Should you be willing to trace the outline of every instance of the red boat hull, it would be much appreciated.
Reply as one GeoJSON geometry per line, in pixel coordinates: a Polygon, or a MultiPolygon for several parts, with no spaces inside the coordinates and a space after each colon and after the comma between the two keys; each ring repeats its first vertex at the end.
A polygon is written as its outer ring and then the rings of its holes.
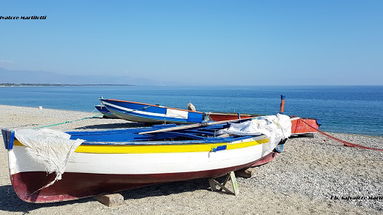
{"type": "Polygon", "coordinates": [[[319,125],[316,119],[304,118],[292,118],[291,123],[292,121],[292,132],[291,130],[292,135],[309,134],[318,132],[319,126],[319,125]]]}

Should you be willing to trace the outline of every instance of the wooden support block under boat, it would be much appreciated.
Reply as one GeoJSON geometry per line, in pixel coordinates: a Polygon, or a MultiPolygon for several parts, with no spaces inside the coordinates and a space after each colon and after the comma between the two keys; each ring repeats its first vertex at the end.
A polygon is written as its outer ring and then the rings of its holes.
{"type": "Polygon", "coordinates": [[[236,197],[239,193],[239,190],[238,185],[234,171],[232,171],[226,175],[226,179],[221,183],[217,181],[217,180],[213,178],[209,179],[209,181],[210,189],[213,191],[223,191],[230,194],[234,194],[236,197]],[[232,192],[226,185],[229,180],[231,181],[231,185],[233,190],[232,192]]]}
{"type": "Polygon", "coordinates": [[[255,168],[246,168],[248,169],[244,169],[236,171],[235,173],[237,177],[247,178],[251,178],[255,173],[255,168]]]}
{"type": "Polygon", "coordinates": [[[94,198],[98,201],[106,206],[111,207],[113,207],[121,205],[124,203],[124,198],[121,194],[117,193],[113,193],[115,194],[108,194],[95,196],[94,198]]]}

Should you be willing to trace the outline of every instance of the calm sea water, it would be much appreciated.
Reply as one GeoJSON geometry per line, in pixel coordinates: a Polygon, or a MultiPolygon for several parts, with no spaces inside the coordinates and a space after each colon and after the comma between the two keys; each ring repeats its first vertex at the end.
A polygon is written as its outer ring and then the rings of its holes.
{"type": "Polygon", "coordinates": [[[320,119],[322,130],[334,132],[352,133],[383,136],[383,86],[337,86],[331,87],[327,86],[319,87],[234,87],[166,87],[118,86],[97,87],[0,87],[0,104],[20,106],[29,106],[34,107],[41,106],[49,108],[84,111],[93,111],[99,97],[112,98],[164,105],[173,107],[186,108],[187,103],[191,102],[201,111],[217,111],[264,114],[274,114],[279,111],[280,94],[286,95],[286,103],[285,110],[287,114],[320,119]]]}

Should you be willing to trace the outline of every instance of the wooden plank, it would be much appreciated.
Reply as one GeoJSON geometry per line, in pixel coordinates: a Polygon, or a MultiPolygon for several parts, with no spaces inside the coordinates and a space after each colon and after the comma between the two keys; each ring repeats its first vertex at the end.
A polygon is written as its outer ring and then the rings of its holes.
{"type": "Polygon", "coordinates": [[[124,198],[121,194],[117,193],[115,193],[113,194],[99,195],[95,197],[94,198],[98,201],[106,206],[111,207],[113,207],[121,205],[124,203],[124,198]]]}
{"type": "Polygon", "coordinates": [[[233,192],[236,197],[239,193],[239,190],[238,185],[234,171],[233,171],[229,173],[230,177],[230,178],[234,192],[233,192]]]}

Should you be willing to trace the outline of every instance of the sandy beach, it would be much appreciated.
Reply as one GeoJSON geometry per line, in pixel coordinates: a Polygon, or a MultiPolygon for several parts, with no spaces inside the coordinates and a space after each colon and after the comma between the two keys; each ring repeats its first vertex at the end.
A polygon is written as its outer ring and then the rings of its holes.
{"type": "MultiPolygon", "coordinates": [[[[346,147],[317,133],[313,138],[293,138],[287,141],[285,151],[272,162],[255,168],[255,175],[250,179],[238,178],[240,192],[238,196],[210,191],[207,179],[163,184],[127,191],[121,193],[124,197],[124,204],[117,207],[108,207],[91,198],[73,201],[49,204],[31,204],[21,201],[14,192],[9,180],[7,154],[2,142],[0,149],[0,214],[104,214],[255,214],[383,214],[383,152],[346,147]]],[[[108,129],[131,126],[129,122],[117,119],[92,118],[68,123],[63,122],[94,116],[96,112],[91,113],[62,110],[43,109],[28,107],[20,107],[0,105],[0,128],[36,127],[53,124],[64,123],[50,128],[63,131],[85,129],[108,129]]],[[[354,143],[370,147],[383,148],[383,137],[376,137],[360,135],[332,133],[335,137],[354,143]]]]}

